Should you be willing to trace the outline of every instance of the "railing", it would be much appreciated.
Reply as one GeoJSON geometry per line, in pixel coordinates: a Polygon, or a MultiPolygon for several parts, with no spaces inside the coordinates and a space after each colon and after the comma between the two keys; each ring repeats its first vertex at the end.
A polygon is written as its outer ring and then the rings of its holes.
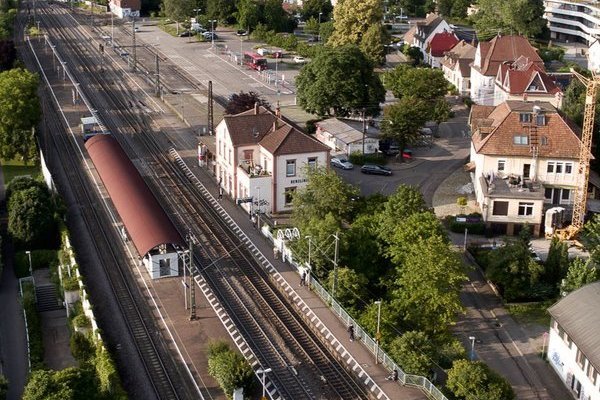
{"type": "MultiPolygon", "coordinates": [[[[419,387],[430,397],[436,400],[448,400],[446,396],[428,379],[422,376],[409,374],[405,373],[398,364],[381,349],[376,342],[346,311],[319,282],[311,273],[308,278],[308,286],[322,299],[325,304],[330,305],[330,309],[343,321],[346,326],[353,325],[356,339],[364,344],[367,349],[375,356],[377,353],[378,362],[383,365],[390,371],[397,370],[399,384],[419,387]]],[[[275,238],[271,232],[266,233],[264,228],[262,233],[272,241],[279,249],[292,266],[294,266],[299,274],[303,273],[304,267],[298,264],[293,258],[293,253],[285,244],[275,238]]]]}

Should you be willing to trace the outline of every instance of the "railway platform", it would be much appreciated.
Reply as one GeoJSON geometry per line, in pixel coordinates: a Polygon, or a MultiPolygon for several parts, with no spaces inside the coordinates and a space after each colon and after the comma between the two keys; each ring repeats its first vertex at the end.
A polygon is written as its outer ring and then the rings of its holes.
{"type": "MultiPolygon", "coordinates": [[[[306,314],[310,314],[309,319],[316,321],[316,325],[332,347],[340,354],[349,367],[357,373],[362,381],[368,386],[375,398],[382,399],[406,400],[427,399],[426,394],[418,388],[401,385],[397,382],[386,380],[391,372],[381,365],[375,363],[375,358],[371,352],[358,341],[350,341],[346,326],[330,309],[317,294],[300,284],[300,277],[294,268],[287,263],[273,257],[273,244],[255,228],[247,213],[230,198],[225,197],[219,202],[223,208],[267,259],[290,287],[285,290],[294,303],[299,304],[305,303],[306,307],[300,306],[306,314]]],[[[188,166],[197,178],[216,199],[218,196],[218,188],[216,180],[209,171],[198,166],[196,157],[191,155],[183,158],[188,166]]]]}

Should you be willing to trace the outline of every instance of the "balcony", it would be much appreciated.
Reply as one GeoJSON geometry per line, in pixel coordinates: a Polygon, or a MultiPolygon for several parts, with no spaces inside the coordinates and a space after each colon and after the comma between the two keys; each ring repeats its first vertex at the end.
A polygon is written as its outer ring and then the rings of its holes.
{"type": "Polygon", "coordinates": [[[262,166],[255,164],[251,161],[243,161],[238,165],[238,169],[244,172],[244,174],[250,178],[255,178],[270,177],[272,173],[262,168],[262,166]]]}

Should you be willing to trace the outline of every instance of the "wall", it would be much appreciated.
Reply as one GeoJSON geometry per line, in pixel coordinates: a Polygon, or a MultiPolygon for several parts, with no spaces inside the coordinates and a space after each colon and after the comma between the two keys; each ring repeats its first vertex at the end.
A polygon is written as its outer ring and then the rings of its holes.
{"type": "Polygon", "coordinates": [[[179,260],[177,252],[169,252],[171,253],[159,254],[149,254],[143,259],[143,263],[152,279],[165,278],[163,277],[179,276],[179,260]],[[160,269],[160,260],[170,260],[170,267],[169,274],[161,276],[160,269]]]}
{"type": "Polygon", "coordinates": [[[476,104],[485,105],[493,105],[494,101],[494,76],[485,76],[480,73],[475,68],[471,68],[471,87],[470,92],[471,98],[476,104]]]}
{"type": "Polygon", "coordinates": [[[303,173],[303,168],[305,168],[308,162],[308,158],[317,157],[317,166],[327,166],[327,152],[317,152],[315,153],[309,153],[299,154],[280,156],[276,158],[276,175],[274,176],[276,187],[274,193],[276,202],[274,212],[279,212],[289,210],[291,210],[291,206],[285,206],[285,188],[294,187],[297,189],[306,186],[307,181],[303,173]],[[286,160],[296,160],[296,172],[295,176],[289,177],[286,176],[286,160]]]}

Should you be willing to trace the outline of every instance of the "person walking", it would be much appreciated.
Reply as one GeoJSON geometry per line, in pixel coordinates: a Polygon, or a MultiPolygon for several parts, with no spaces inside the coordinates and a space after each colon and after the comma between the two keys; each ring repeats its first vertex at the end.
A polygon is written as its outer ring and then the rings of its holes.
{"type": "Polygon", "coordinates": [[[353,342],[355,337],[354,331],[354,327],[351,323],[348,328],[349,337],[351,342],[353,342]]]}
{"type": "Polygon", "coordinates": [[[301,275],[301,279],[300,284],[301,286],[305,286],[306,284],[306,271],[303,271],[301,275]]]}
{"type": "Polygon", "coordinates": [[[223,198],[223,189],[220,185],[218,195],[218,199],[220,202],[223,198]]]}

